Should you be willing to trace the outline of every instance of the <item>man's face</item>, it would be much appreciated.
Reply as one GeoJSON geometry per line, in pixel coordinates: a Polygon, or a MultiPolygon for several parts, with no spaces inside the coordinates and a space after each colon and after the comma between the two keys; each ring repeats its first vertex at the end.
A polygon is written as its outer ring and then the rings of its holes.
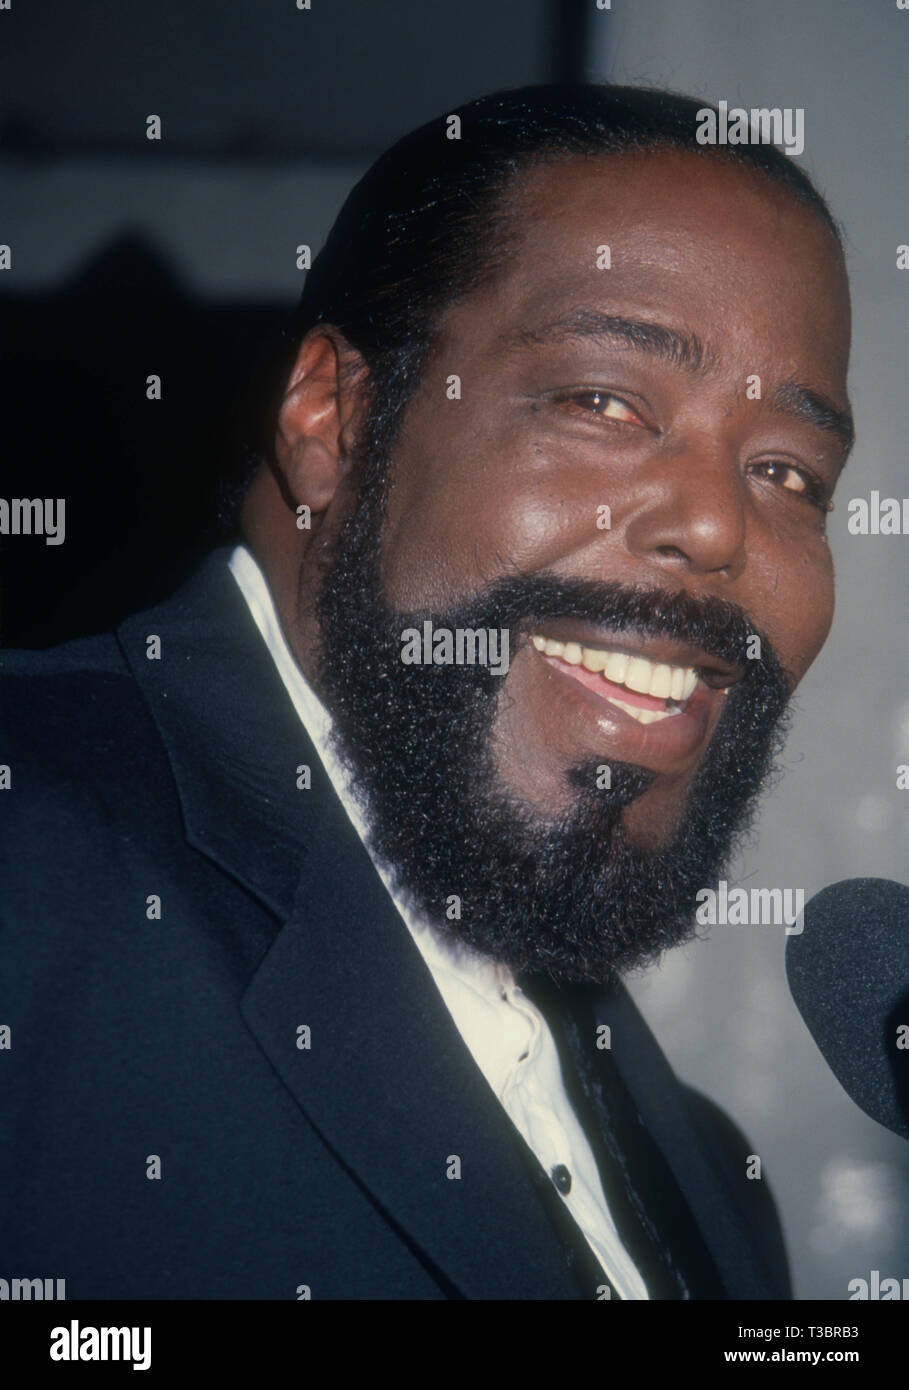
{"type": "MultiPolygon", "coordinates": [[[[788,380],[813,389],[845,410],[849,301],[831,239],[816,216],[765,180],[751,181],[720,162],[670,154],[638,160],[572,161],[528,177],[520,213],[522,236],[508,271],[490,291],[473,295],[448,315],[396,448],[383,555],[384,595],[394,608],[448,607],[505,574],[538,572],[731,599],[768,635],[786,669],[798,680],[817,654],[833,617],[833,576],[822,511],[809,500],[812,488],[829,499],[843,458],[835,436],[773,404],[774,391],[788,380]],[[618,339],[546,330],[548,325],[583,316],[606,315],[663,326],[701,341],[708,360],[698,371],[618,339]],[[446,378],[460,376],[461,401],[446,399],[446,378]],[[597,247],[609,245],[612,269],[597,269],[597,247]],[[610,507],[611,530],[597,529],[598,506],[610,507]]],[[[722,710],[724,695],[707,690],[702,714],[683,731],[670,719],[643,725],[571,678],[584,668],[552,663],[529,644],[514,657],[495,730],[501,776],[525,800],[549,811],[566,802],[565,767],[601,753],[655,770],[657,776],[633,813],[639,831],[660,839],[676,824],[689,783],[722,710]]],[[[595,647],[609,646],[609,632],[591,625],[550,622],[541,633],[595,647]]],[[[665,643],[618,643],[669,666],[698,667],[697,654],[665,643]]]]}
{"type": "MultiPolygon", "coordinates": [[[[820,650],[833,616],[833,574],[824,532],[825,510],[841,465],[849,327],[848,295],[839,255],[818,216],[771,183],[719,160],[663,152],[637,158],[576,159],[525,174],[514,212],[519,233],[501,276],[448,311],[394,442],[383,530],[367,539],[377,557],[370,631],[398,635],[397,650],[380,681],[383,653],[364,627],[359,658],[341,655],[363,573],[341,548],[323,611],[325,689],[334,708],[353,710],[353,727],[340,732],[379,823],[378,843],[404,864],[403,883],[422,901],[472,887],[479,916],[503,918],[518,893],[519,865],[533,863],[538,886],[516,910],[511,938],[536,931],[526,914],[548,913],[552,972],[589,978],[681,939],[693,889],[710,881],[760,782],[781,704],[820,650]],[[475,623],[500,613],[513,632],[509,673],[479,685],[473,672],[401,667],[400,631],[422,613],[475,623]],[[441,830],[434,848],[428,803],[411,819],[406,799],[384,806],[380,774],[373,796],[367,767],[391,758],[385,780],[406,774],[394,734],[421,751],[413,785],[436,783],[441,830]],[[613,925],[626,944],[591,965],[590,906],[639,916],[678,918],[671,931],[636,920],[613,925]],[[561,908],[579,916],[585,961],[558,960],[557,924],[561,908]],[[605,764],[619,774],[611,810],[598,811],[590,776],[605,764]],[[762,635],[752,671],[743,644],[748,631],[762,635]],[[485,782],[455,769],[459,759],[480,769],[485,782]],[[507,901],[495,883],[511,875],[513,892],[507,901]],[[610,857],[625,864],[619,879],[607,873],[610,857]],[[460,399],[449,399],[452,375],[460,379],[460,399]]],[[[543,960],[503,946],[498,953],[513,963],[546,968],[543,960]]],[[[495,932],[461,933],[496,954],[495,932]]]]}

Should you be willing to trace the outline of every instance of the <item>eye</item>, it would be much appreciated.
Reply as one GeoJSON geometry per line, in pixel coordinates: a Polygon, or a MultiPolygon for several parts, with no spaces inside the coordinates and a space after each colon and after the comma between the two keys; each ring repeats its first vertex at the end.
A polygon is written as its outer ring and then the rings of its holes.
{"type": "Polygon", "coordinates": [[[808,469],[782,460],[766,460],[752,465],[752,470],[785,490],[803,498],[825,512],[830,510],[829,493],[825,484],[808,469]]]}
{"type": "Polygon", "coordinates": [[[560,402],[576,406],[592,414],[618,423],[643,424],[639,415],[620,397],[603,390],[590,389],[563,394],[556,398],[560,402]]]}

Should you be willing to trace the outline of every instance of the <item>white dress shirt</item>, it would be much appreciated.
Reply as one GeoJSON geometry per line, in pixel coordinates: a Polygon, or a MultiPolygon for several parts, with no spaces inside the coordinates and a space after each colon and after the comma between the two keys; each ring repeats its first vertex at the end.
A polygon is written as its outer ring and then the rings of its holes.
{"type": "MultiPolygon", "coordinates": [[[[508,968],[440,935],[394,890],[380,864],[376,868],[420,952],[470,1052],[505,1111],[556,1186],[568,1209],[621,1299],[648,1299],[647,1289],[618,1234],[608,1208],[591,1148],[566,1094],[554,1039],[542,1014],[518,986],[508,968]]],[[[368,851],[368,830],[349,778],[330,746],[331,719],[297,664],[286,642],[265,577],[249,550],[241,544],[231,553],[230,567],[303,724],[349,818],[368,851]]]]}

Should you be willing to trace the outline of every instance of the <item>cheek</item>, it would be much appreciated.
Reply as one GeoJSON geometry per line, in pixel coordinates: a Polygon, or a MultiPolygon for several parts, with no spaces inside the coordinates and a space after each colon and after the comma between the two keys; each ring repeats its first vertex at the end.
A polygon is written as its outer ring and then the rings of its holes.
{"type": "Polygon", "coordinates": [[[387,598],[400,609],[435,603],[442,605],[477,592],[506,572],[535,572],[553,566],[578,544],[578,534],[596,535],[596,498],[590,493],[589,478],[562,458],[557,469],[534,441],[494,438],[484,442],[474,437],[461,449],[444,442],[428,456],[407,449],[396,462],[383,537],[382,579],[387,598]]]}
{"type": "Polygon", "coordinates": [[[829,548],[819,536],[787,547],[784,555],[768,567],[761,588],[764,595],[745,603],[746,610],[753,614],[769,637],[783,665],[796,681],[800,681],[821,650],[831,627],[835,600],[833,563],[829,548]]]}

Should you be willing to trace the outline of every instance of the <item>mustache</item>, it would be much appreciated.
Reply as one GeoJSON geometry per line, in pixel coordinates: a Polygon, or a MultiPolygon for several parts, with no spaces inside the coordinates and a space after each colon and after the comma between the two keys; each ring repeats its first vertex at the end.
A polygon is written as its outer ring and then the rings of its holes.
{"type": "Polygon", "coordinates": [[[613,581],[579,580],[542,572],[532,575],[505,576],[489,585],[485,590],[445,611],[423,610],[408,613],[388,612],[388,626],[398,633],[402,622],[416,627],[428,619],[437,626],[508,629],[516,638],[529,637],[530,626],[543,620],[568,619],[588,622],[615,632],[633,632],[648,637],[672,639],[697,646],[709,656],[743,668],[745,675],[764,664],[793,683],[782,667],[769,639],[738,605],[726,599],[624,585],[613,581]],[[753,649],[755,636],[760,640],[760,658],[755,658],[753,649]]]}

